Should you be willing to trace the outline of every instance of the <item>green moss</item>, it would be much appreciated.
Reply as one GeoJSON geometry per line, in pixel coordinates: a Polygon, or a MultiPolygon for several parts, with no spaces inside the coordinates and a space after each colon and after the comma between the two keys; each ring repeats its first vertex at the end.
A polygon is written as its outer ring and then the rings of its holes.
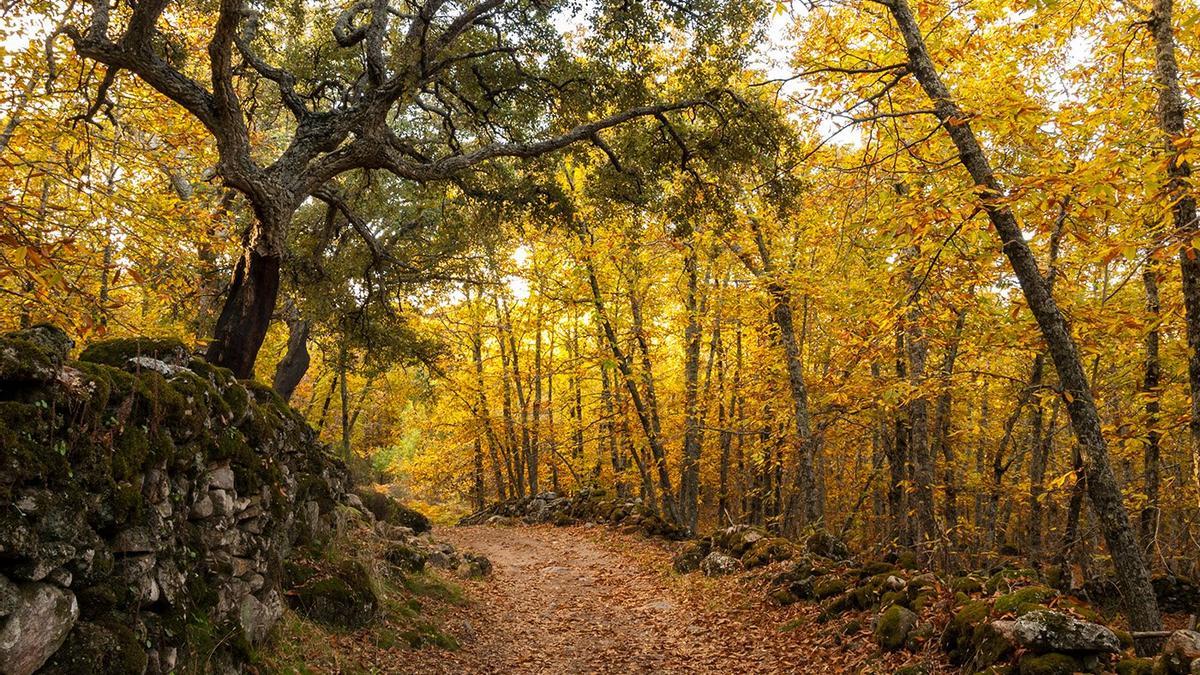
{"type": "Polygon", "coordinates": [[[1139,658],[1135,657],[1122,659],[1116,664],[1115,669],[1117,675],[1153,675],[1154,669],[1154,658],[1139,658]]]}
{"type": "Polygon", "coordinates": [[[904,646],[909,634],[915,626],[916,620],[915,614],[906,608],[898,605],[893,605],[887,609],[879,616],[874,633],[876,641],[885,650],[894,651],[904,646]]]}
{"type": "Polygon", "coordinates": [[[980,593],[983,589],[983,583],[978,579],[970,575],[957,577],[950,580],[949,587],[953,592],[960,592],[969,595],[980,593]]]}
{"type": "Polygon", "coordinates": [[[816,599],[823,599],[843,593],[847,589],[848,585],[844,579],[834,576],[830,576],[814,582],[812,593],[816,599]]]}
{"type": "Polygon", "coordinates": [[[141,470],[150,452],[150,440],[145,428],[138,426],[129,426],[114,442],[112,461],[112,474],[114,479],[120,481],[129,479],[141,470]]]}
{"type": "Polygon", "coordinates": [[[461,587],[429,574],[414,574],[406,577],[403,582],[404,587],[412,593],[418,596],[430,597],[442,602],[453,604],[464,604],[466,599],[461,587]]]}
{"type": "Polygon", "coordinates": [[[942,647],[949,655],[952,663],[959,665],[963,664],[970,658],[973,647],[974,637],[978,629],[988,618],[988,605],[982,601],[971,601],[964,604],[955,614],[947,625],[942,637],[942,647]]]}
{"type": "Polygon", "coordinates": [[[787,539],[780,537],[772,537],[756,541],[741,558],[744,568],[749,569],[780,561],[789,560],[796,554],[795,547],[787,539]]]}
{"type": "Polygon", "coordinates": [[[374,619],[379,605],[379,601],[368,570],[359,562],[350,562],[339,565],[333,576],[311,579],[288,594],[288,603],[296,611],[307,618],[331,628],[353,630],[365,626],[374,619]]]}
{"type": "Polygon", "coordinates": [[[401,544],[395,544],[385,552],[384,557],[389,563],[402,572],[406,573],[423,571],[426,564],[426,556],[420,551],[412,547],[401,544]]]}
{"type": "Polygon", "coordinates": [[[436,625],[426,622],[419,622],[412,627],[399,632],[399,636],[413,649],[429,646],[433,646],[443,649],[453,651],[459,648],[457,640],[452,636],[440,631],[436,625]]]}
{"type": "Polygon", "coordinates": [[[1030,654],[1023,655],[1019,661],[1019,675],[1071,675],[1083,669],[1078,660],[1071,656],[1059,653],[1049,653],[1040,655],[1030,654]]]}
{"type": "Polygon", "coordinates": [[[179,339],[167,337],[154,338],[150,337],[137,337],[133,338],[120,338],[96,342],[85,348],[79,356],[79,360],[103,364],[119,368],[125,366],[129,359],[137,357],[148,357],[174,363],[182,363],[187,359],[188,350],[179,339]]]}
{"type": "Polygon", "coordinates": [[[1037,583],[1039,577],[1036,570],[1030,569],[1003,569],[991,576],[984,585],[985,592],[992,594],[1030,584],[1037,583]]]}
{"type": "Polygon", "coordinates": [[[1025,587],[996,599],[993,608],[993,613],[997,615],[1008,614],[1015,614],[1020,615],[1039,608],[1045,603],[1058,595],[1057,591],[1044,586],[1036,586],[1025,587]]]}
{"type": "Polygon", "coordinates": [[[69,674],[91,672],[115,675],[130,674],[139,675],[145,671],[147,664],[147,655],[144,647],[130,628],[115,621],[96,623],[81,621],[74,626],[63,645],[55,652],[52,658],[40,672],[50,674],[69,674]]]}
{"type": "Polygon", "coordinates": [[[14,383],[34,384],[48,382],[52,380],[62,362],[61,358],[45,349],[31,340],[9,335],[0,338],[0,382],[10,386],[14,383]]]}

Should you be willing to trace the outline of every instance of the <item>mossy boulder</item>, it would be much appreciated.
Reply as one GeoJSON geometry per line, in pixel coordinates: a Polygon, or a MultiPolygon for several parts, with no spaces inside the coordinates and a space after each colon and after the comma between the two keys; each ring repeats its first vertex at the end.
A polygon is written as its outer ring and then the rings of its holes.
{"type": "Polygon", "coordinates": [[[1020,615],[1038,609],[1043,609],[1043,605],[1057,596],[1058,592],[1046,586],[1034,585],[1021,588],[1011,593],[998,597],[993,606],[993,613],[997,615],[1011,614],[1020,615]]]}
{"type": "Polygon", "coordinates": [[[427,561],[426,555],[415,547],[398,543],[390,546],[384,554],[385,560],[397,569],[404,573],[419,572],[425,569],[427,561]]]}
{"type": "Polygon", "coordinates": [[[849,548],[843,540],[822,529],[818,529],[810,534],[804,542],[809,552],[815,555],[835,560],[847,560],[851,555],[849,548]]]}
{"type": "Polygon", "coordinates": [[[189,351],[179,339],[168,337],[136,337],[111,339],[90,344],[79,354],[79,360],[121,368],[125,367],[130,359],[141,357],[151,358],[173,365],[185,365],[189,359],[189,351]]]}
{"type": "Polygon", "coordinates": [[[0,337],[0,385],[7,389],[17,385],[39,384],[51,381],[55,376],[63,360],[33,341],[10,335],[0,337]]]}
{"type": "Polygon", "coordinates": [[[1029,568],[1017,569],[1005,568],[991,575],[984,585],[984,590],[991,595],[1000,592],[1009,592],[1014,589],[1024,586],[1038,583],[1039,579],[1037,571],[1029,568]]]}
{"type": "Polygon", "coordinates": [[[295,588],[288,595],[288,604],[302,616],[333,629],[353,630],[370,624],[376,615],[379,603],[369,571],[360,562],[350,562],[339,566],[332,574],[316,576],[295,588]]]}
{"type": "Polygon", "coordinates": [[[145,671],[147,664],[147,655],[144,647],[130,628],[114,620],[101,623],[82,621],[76,624],[64,643],[40,672],[50,675],[71,675],[84,672],[103,673],[107,675],[139,675],[145,671]]]}
{"type": "Polygon", "coordinates": [[[1016,641],[1024,647],[1039,652],[1059,651],[1064,652],[1116,653],[1120,651],[1119,641],[1113,631],[1102,625],[1084,621],[1063,613],[1043,609],[1026,613],[1015,621],[1013,633],[1016,641]]]}
{"type": "Polygon", "coordinates": [[[762,566],[772,563],[791,559],[796,553],[794,545],[786,539],[781,537],[772,537],[757,541],[745,552],[741,558],[743,566],[748,569],[762,566]]]}
{"type": "Polygon", "coordinates": [[[978,578],[972,575],[956,576],[947,583],[950,590],[956,593],[963,593],[967,595],[973,595],[982,592],[983,588],[983,582],[978,578]]]}
{"type": "Polygon", "coordinates": [[[971,601],[966,603],[956,612],[947,625],[942,637],[942,647],[948,654],[952,663],[958,665],[964,664],[970,659],[973,652],[977,634],[983,624],[987,621],[989,609],[986,603],[982,601],[971,601]]]}
{"type": "Polygon", "coordinates": [[[887,609],[878,617],[874,634],[875,641],[886,651],[895,651],[904,647],[910,634],[917,625],[918,617],[916,613],[900,605],[893,605],[887,609]]]}
{"type": "Polygon", "coordinates": [[[1132,657],[1123,659],[1117,662],[1115,666],[1115,671],[1117,675],[1153,675],[1155,662],[1153,658],[1132,657]]]}
{"type": "Polygon", "coordinates": [[[1033,654],[1032,653],[1021,656],[1018,665],[1020,675],[1071,675],[1084,669],[1083,664],[1075,657],[1067,654],[1059,653],[1033,654]]]}
{"type": "Polygon", "coordinates": [[[712,535],[712,542],[713,548],[723,551],[734,557],[739,558],[759,541],[767,539],[771,536],[763,529],[746,525],[736,525],[718,531],[712,535]]]}
{"type": "Polygon", "coordinates": [[[391,524],[410,528],[416,533],[429,532],[432,528],[432,524],[425,515],[378,491],[370,488],[361,487],[355,490],[355,494],[360,498],[364,505],[377,519],[391,524]]]}
{"type": "Polygon", "coordinates": [[[673,567],[676,572],[684,574],[698,570],[702,561],[711,551],[711,541],[707,539],[701,539],[687,544],[673,557],[673,567]]]}
{"type": "Polygon", "coordinates": [[[816,599],[820,600],[844,593],[849,586],[846,580],[837,576],[826,576],[814,582],[812,589],[812,596],[816,599]]]}
{"type": "Polygon", "coordinates": [[[1200,633],[1189,630],[1176,630],[1169,636],[1164,644],[1157,667],[1159,671],[1167,675],[1181,675],[1187,673],[1194,672],[1193,664],[1200,660],[1200,633]]]}

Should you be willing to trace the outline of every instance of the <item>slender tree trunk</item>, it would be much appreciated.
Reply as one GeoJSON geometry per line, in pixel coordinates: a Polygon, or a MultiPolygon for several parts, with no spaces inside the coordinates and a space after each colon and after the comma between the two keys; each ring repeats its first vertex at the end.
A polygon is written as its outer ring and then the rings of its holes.
{"type": "Polygon", "coordinates": [[[699,397],[699,380],[701,337],[699,309],[698,266],[695,246],[689,241],[684,260],[684,268],[687,284],[684,302],[687,319],[684,336],[684,433],[680,485],[680,512],[686,526],[695,532],[698,519],[700,440],[701,428],[699,397]]]}
{"type": "Polygon", "coordinates": [[[950,342],[946,349],[940,368],[940,391],[935,408],[933,426],[933,442],[936,448],[932,455],[940,454],[943,459],[943,479],[945,494],[943,513],[946,535],[952,547],[957,545],[958,512],[958,480],[955,468],[955,456],[954,449],[950,441],[953,399],[952,380],[962,334],[965,326],[966,308],[957,311],[955,325],[950,342]]]}
{"type": "MultiPolygon", "coordinates": [[[[496,437],[492,426],[484,376],[485,372],[482,354],[483,350],[481,318],[477,318],[474,323],[471,340],[477,392],[476,417],[483,430],[488,443],[489,455],[493,469],[493,477],[498,499],[502,501],[507,499],[507,492],[497,448],[500,444],[496,437]]],[[[482,303],[478,303],[477,311],[482,313],[482,303]]]]}
{"type": "Polygon", "coordinates": [[[512,391],[508,375],[510,363],[506,343],[506,338],[500,305],[497,299],[496,304],[497,319],[500,323],[497,337],[501,359],[502,405],[502,412],[507,443],[504,451],[507,471],[512,489],[517,497],[525,497],[523,470],[519,462],[521,450],[517,440],[512,408],[512,391]]]}
{"type": "MultiPolygon", "coordinates": [[[[909,448],[910,426],[907,407],[897,407],[895,412],[894,429],[890,446],[889,462],[891,482],[889,486],[889,499],[893,520],[893,539],[903,547],[908,548],[914,544],[913,529],[909,517],[909,504],[907,486],[909,477],[908,469],[910,460],[909,448]]],[[[898,381],[907,379],[903,327],[897,326],[895,334],[895,370],[898,381]]]]}
{"type": "Polygon", "coordinates": [[[1173,0],[1154,0],[1149,23],[1155,49],[1155,76],[1159,90],[1157,103],[1158,121],[1164,136],[1165,151],[1168,159],[1166,194],[1167,202],[1172,204],[1173,231],[1183,244],[1179,253],[1182,279],[1188,353],[1188,370],[1190,390],[1190,443],[1193,481],[1200,491],[1200,251],[1194,243],[1200,231],[1195,195],[1190,191],[1191,167],[1181,155],[1183,148],[1175,143],[1186,136],[1186,104],[1180,81],[1175,44],[1173,18],[1173,0]]]}
{"type": "Polygon", "coordinates": [[[909,450],[913,467],[914,491],[916,502],[917,530],[914,541],[919,545],[938,538],[939,532],[934,514],[933,487],[935,483],[934,470],[934,458],[931,453],[929,426],[928,400],[924,392],[928,346],[922,325],[923,311],[920,303],[922,278],[914,270],[919,252],[914,246],[906,251],[905,273],[908,293],[908,310],[904,322],[906,354],[908,363],[908,378],[917,395],[908,403],[909,437],[909,450]]]}
{"type": "MultiPolygon", "coordinates": [[[[586,259],[585,264],[595,312],[624,383],[630,401],[637,416],[648,444],[661,490],[663,516],[670,522],[678,525],[681,521],[673,498],[674,492],[666,462],[666,452],[661,440],[660,431],[654,419],[654,414],[643,399],[637,385],[630,358],[620,346],[615,330],[606,313],[595,269],[591,259],[586,259]]],[[[634,335],[642,342],[644,367],[648,369],[649,364],[644,342],[644,335],[634,335]]],[[[635,325],[635,334],[641,326],[635,325]]]]}
{"type": "Polygon", "coordinates": [[[1143,270],[1143,282],[1147,319],[1150,325],[1145,337],[1142,393],[1145,398],[1146,434],[1144,452],[1144,490],[1146,497],[1146,504],[1140,514],[1140,529],[1143,549],[1148,551],[1152,548],[1158,524],[1160,475],[1160,409],[1159,395],[1161,376],[1161,362],[1159,354],[1160,339],[1159,322],[1161,318],[1161,305],[1159,300],[1157,263],[1150,259],[1143,270]]]}
{"type": "MultiPolygon", "coordinates": [[[[968,121],[969,117],[960,110],[940,78],[930,57],[918,24],[906,0],[886,0],[907,46],[909,67],[933,104],[935,112],[958,151],[960,160],[980,190],[981,203],[998,235],[1030,308],[1041,330],[1057,371],[1076,438],[1083,454],[1090,500],[1109,548],[1131,628],[1136,631],[1160,630],[1161,620],[1149,575],[1112,469],[1099,415],[1079,353],[1066,320],[1053,298],[1013,213],[1006,203],[1007,194],[996,177],[968,121]]],[[[1195,358],[1200,382],[1200,315],[1198,310],[1195,358]]],[[[1197,306],[1200,311],[1200,278],[1197,274],[1197,306]]]]}

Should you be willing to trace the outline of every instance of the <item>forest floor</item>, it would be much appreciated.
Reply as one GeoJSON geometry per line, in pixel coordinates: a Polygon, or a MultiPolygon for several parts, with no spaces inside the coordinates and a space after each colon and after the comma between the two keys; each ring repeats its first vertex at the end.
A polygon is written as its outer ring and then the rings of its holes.
{"type": "Polygon", "coordinates": [[[931,648],[924,654],[880,654],[870,635],[870,616],[849,614],[825,624],[815,623],[816,607],[804,603],[785,609],[769,605],[753,577],[707,578],[701,575],[680,576],[671,572],[671,544],[598,526],[477,527],[443,528],[434,534],[460,548],[487,555],[495,565],[491,577],[463,583],[467,601],[449,608],[441,621],[441,630],[457,638],[458,650],[430,648],[405,652],[387,672],[424,673],[842,673],[846,672],[891,673],[901,665],[922,663],[934,673],[942,670],[931,648]]]}

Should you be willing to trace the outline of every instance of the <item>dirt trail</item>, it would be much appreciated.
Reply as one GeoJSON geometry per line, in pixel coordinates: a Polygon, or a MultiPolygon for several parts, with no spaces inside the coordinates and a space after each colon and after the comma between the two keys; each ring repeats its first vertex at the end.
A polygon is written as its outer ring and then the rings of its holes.
{"type": "Polygon", "coordinates": [[[758,594],[738,589],[734,579],[711,580],[695,574],[685,578],[669,575],[669,555],[662,546],[599,527],[477,527],[445,529],[436,535],[461,548],[488,555],[495,567],[491,579],[468,583],[467,592],[472,601],[448,618],[446,626],[459,640],[462,648],[455,652],[423,650],[412,654],[412,661],[398,665],[400,672],[509,673],[678,673],[845,672],[846,651],[814,645],[811,638],[799,645],[804,629],[781,633],[779,612],[765,613],[758,594]]]}

